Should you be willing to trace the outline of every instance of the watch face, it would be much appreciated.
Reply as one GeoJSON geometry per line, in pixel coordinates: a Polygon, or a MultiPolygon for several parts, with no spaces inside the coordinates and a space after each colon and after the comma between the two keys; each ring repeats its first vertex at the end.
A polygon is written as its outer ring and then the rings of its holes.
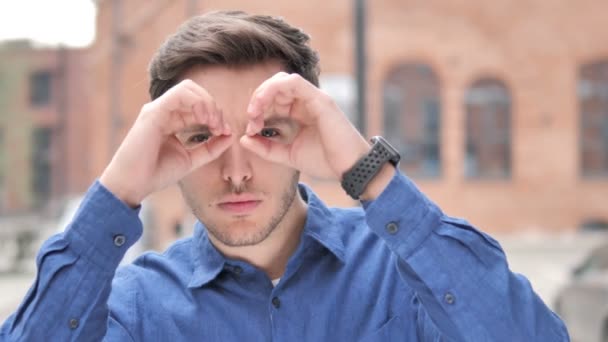
{"type": "Polygon", "coordinates": [[[390,157],[390,161],[394,164],[398,163],[400,159],[400,155],[398,151],[383,138],[383,137],[379,136],[376,136],[372,137],[371,142],[374,144],[378,143],[380,145],[389,153],[390,157]]]}

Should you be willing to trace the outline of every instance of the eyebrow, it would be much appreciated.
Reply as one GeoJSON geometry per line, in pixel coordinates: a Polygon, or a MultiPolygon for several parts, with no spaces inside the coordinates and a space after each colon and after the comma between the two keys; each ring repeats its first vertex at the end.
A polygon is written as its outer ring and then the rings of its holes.
{"type": "Polygon", "coordinates": [[[271,117],[264,119],[264,125],[269,126],[286,125],[290,126],[294,126],[296,122],[292,119],[288,117],[280,116],[271,116],[271,117]]]}
{"type": "Polygon", "coordinates": [[[194,124],[196,125],[191,125],[179,131],[178,134],[190,133],[197,132],[209,132],[210,130],[208,126],[206,125],[198,124],[194,124]]]}

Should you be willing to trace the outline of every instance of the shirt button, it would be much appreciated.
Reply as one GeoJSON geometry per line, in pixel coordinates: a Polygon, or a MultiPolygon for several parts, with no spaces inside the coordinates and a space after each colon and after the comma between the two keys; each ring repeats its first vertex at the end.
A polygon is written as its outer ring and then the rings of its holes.
{"type": "Polygon", "coordinates": [[[454,304],[455,300],[455,298],[453,294],[449,292],[445,294],[444,299],[446,303],[450,305],[454,304]]]}
{"type": "Polygon", "coordinates": [[[114,236],[113,241],[115,245],[115,246],[120,247],[126,242],[126,239],[124,235],[120,234],[114,236]]]}
{"type": "Polygon", "coordinates": [[[73,318],[74,319],[70,319],[69,324],[70,329],[76,329],[78,327],[79,323],[79,321],[78,320],[73,318]]]}
{"type": "Polygon", "coordinates": [[[391,222],[386,225],[386,230],[389,234],[393,234],[397,233],[399,229],[398,225],[394,222],[391,222]]]}
{"type": "Polygon", "coordinates": [[[243,270],[240,266],[236,266],[235,268],[234,266],[234,272],[236,275],[240,275],[241,274],[243,270]]]}
{"type": "Polygon", "coordinates": [[[274,297],[272,300],[272,304],[276,309],[280,308],[281,303],[279,298],[278,297],[274,297]]]}

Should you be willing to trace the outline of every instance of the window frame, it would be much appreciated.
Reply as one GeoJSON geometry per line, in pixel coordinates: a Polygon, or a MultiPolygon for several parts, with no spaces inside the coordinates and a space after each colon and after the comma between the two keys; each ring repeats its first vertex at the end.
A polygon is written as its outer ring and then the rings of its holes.
{"type": "Polygon", "coordinates": [[[469,180],[494,180],[499,181],[512,179],[513,171],[513,106],[513,98],[511,89],[508,84],[503,78],[492,75],[486,75],[475,78],[465,90],[463,102],[464,128],[463,173],[465,178],[469,180]],[[488,152],[483,149],[496,150],[502,150],[503,158],[498,161],[502,164],[501,171],[496,172],[487,169],[479,162],[481,151],[488,152]],[[472,120],[474,114],[483,126],[480,132],[472,132],[472,120]],[[507,116],[501,120],[496,120],[501,113],[507,116]],[[471,161],[473,155],[477,155],[476,164],[471,161]],[[501,121],[506,128],[499,130],[501,121]],[[475,140],[481,141],[478,144],[475,140]]]}

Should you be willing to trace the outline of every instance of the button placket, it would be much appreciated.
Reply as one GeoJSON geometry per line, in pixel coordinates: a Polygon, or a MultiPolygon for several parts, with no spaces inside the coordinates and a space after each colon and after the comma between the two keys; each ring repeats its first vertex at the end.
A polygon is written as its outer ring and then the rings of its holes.
{"type": "Polygon", "coordinates": [[[233,270],[233,272],[237,275],[238,275],[242,274],[243,270],[242,267],[238,266],[235,266],[233,270]]]}
{"type": "Polygon", "coordinates": [[[281,304],[281,302],[279,298],[277,297],[273,297],[271,301],[272,304],[276,309],[280,308],[281,304]]]}

